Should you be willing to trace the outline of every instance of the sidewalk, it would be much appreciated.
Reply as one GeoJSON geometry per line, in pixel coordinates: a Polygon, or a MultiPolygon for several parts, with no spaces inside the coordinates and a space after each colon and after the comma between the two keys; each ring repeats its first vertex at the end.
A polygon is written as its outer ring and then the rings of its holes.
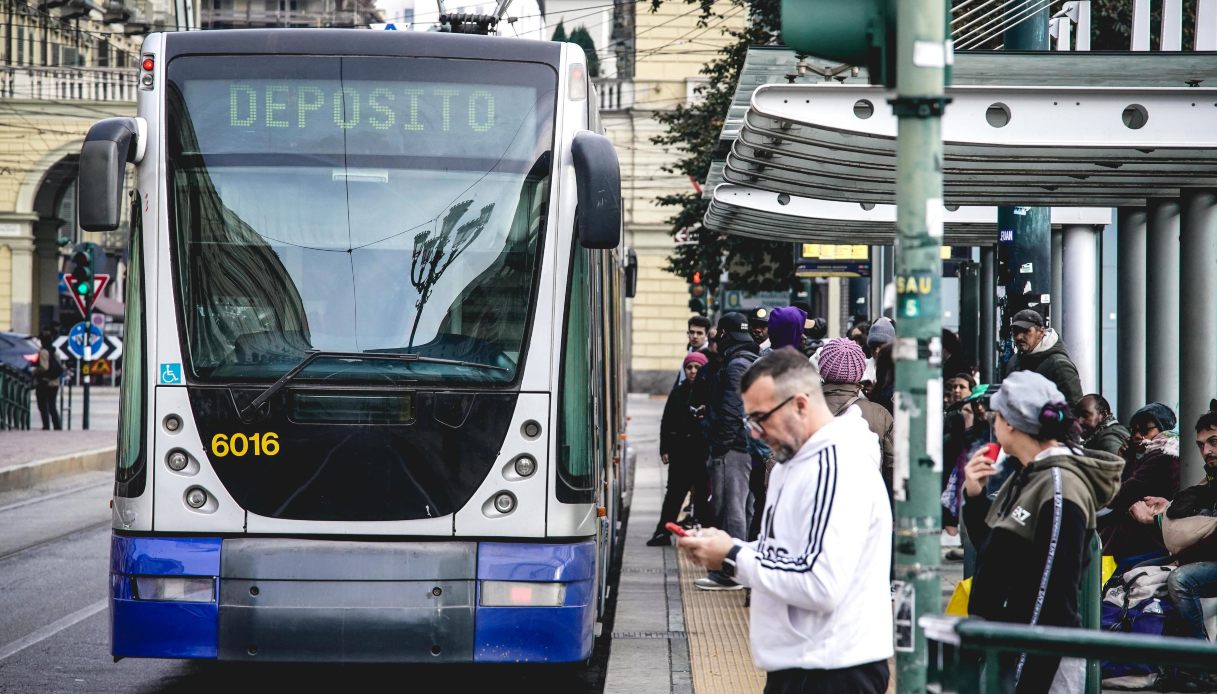
{"type": "Polygon", "coordinates": [[[667,475],[658,458],[658,429],[664,401],[644,395],[630,394],[627,409],[630,418],[629,440],[636,452],[635,480],[620,577],[604,694],[693,694],[687,635],[681,599],[675,547],[655,548],[646,546],[658,520],[667,475]]]}
{"type": "Polygon", "coordinates": [[[40,422],[36,407],[33,411],[34,429],[23,431],[0,431],[0,491],[23,489],[64,476],[89,471],[113,469],[117,441],[118,393],[116,388],[96,387],[91,389],[90,430],[79,430],[81,410],[80,393],[76,388],[72,430],[46,431],[38,429],[40,422]]]}

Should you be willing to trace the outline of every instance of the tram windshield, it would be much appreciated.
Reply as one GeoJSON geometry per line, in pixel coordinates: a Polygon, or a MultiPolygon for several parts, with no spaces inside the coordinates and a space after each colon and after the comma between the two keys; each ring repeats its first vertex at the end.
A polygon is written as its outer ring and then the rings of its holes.
{"type": "Polygon", "coordinates": [[[311,351],[418,355],[435,359],[315,359],[295,380],[490,383],[514,381],[523,356],[536,290],[551,170],[556,76],[550,67],[535,64],[429,58],[281,56],[187,56],[168,65],[167,151],[174,272],[190,373],[202,381],[275,381],[311,351]]]}

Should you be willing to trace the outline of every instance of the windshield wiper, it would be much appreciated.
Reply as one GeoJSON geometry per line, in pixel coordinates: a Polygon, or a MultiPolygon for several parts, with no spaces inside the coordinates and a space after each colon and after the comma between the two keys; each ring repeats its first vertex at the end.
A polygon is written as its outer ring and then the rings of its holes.
{"type": "Polygon", "coordinates": [[[238,412],[242,419],[250,412],[260,407],[292,381],[300,373],[318,358],[327,358],[361,360],[375,360],[417,362],[469,367],[489,370],[510,371],[504,367],[466,361],[424,356],[414,353],[378,353],[311,350],[302,360],[259,394],[238,412]]]}

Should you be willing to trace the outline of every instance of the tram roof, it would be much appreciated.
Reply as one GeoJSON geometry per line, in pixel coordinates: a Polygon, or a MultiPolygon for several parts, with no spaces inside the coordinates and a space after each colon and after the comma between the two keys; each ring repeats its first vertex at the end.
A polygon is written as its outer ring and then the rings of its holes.
{"type": "Polygon", "coordinates": [[[438,32],[364,31],[345,29],[243,29],[190,32],[173,32],[164,34],[164,63],[180,55],[203,54],[334,55],[402,57],[434,57],[533,62],[544,63],[556,68],[560,67],[561,46],[559,42],[438,32]]]}

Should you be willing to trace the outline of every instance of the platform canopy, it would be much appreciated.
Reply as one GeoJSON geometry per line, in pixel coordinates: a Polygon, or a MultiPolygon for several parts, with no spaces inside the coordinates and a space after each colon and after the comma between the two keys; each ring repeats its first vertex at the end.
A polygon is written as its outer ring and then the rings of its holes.
{"type": "MultiPolygon", "coordinates": [[[[1146,197],[1177,197],[1182,187],[1217,186],[1217,90],[1200,85],[1209,80],[1217,86],[1217,55],[1200,53],[1157,54],[1039,53],[982,52],[958,55],[943,126],[945,149],[943,219],[947,245],[988,245],[996,241],[996,205],[1043,205],[1072,210],[1053,217],[1054,224],[1110,224],[1111,206],[1144,204],[1146,197]]],[[[780,48],[751,49],[727,118],[705,190],[712,200],[704,221],[708,229],[775,240],[837,242],[847,233],[852,243],[890,243],[894,237],[897,121],[887,103],[895,93],[863,84],[864,77],[849,72],[827,82],[809,73],[833,71],[814,64],[801,75],[794,53],[780,48]]]]}
{"type": "MultiPolygon", "coordinates": [[[[1147,197],[1177,197],[1182,187],[1217,185],[1217,89],[1198,88],[956,87],[947,90],[952,101],[943,118],[945,203],[965,205],[1141,205],[1147,197]]],[[[723,176],[726,182],[795,195],[850,202],[893,203],[896,196],[896,118],[885,105],[892,94],[884,89],[858,86],[764,85],[755,91],[741,131],[728,156],[723,176]]]]}
{"type": "MultiPolygon", "coordinates": [[[[801,197],[724,183],[716,188],[704,220],[708,229],[767,240],[798,242],[891,244],[896,234],[896,206],[889,204],[852,203],[801,197]]],[[[938,210],[944,227],[944,245],[981,246],[997,244],[997,208],[993,206],[940,206],[938,210]]],[[[1103,225],[1112,223],[1111,208],[1054,207],[1051,220],[1054,225],[1103,225]]]]}

